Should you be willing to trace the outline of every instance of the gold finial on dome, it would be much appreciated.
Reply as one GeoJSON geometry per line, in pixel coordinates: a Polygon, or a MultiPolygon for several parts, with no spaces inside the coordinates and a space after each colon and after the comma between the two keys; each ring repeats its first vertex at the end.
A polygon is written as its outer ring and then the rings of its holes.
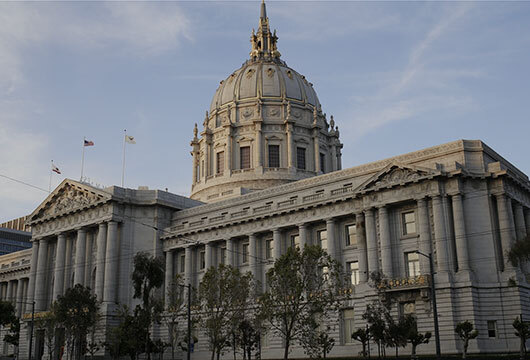
{"type": "Polygon", "coordinates": [[[276,30],[272,34],[269,25],[269,20],[266,13],[266,6],[264,0],[262,0],[260,11],[259,27],[256,34],[253,28],[250,41],[252,45],[250,54],[251,60],[266,59],[272,60],[274,59],[278,59],[281,55],[277,48],[277,42],[278,38],[276,35],[276,30]]]}

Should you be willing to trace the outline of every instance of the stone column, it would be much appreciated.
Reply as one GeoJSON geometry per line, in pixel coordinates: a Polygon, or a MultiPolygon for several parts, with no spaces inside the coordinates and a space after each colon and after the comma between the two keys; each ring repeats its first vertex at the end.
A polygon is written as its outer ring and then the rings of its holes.
{"type": "Polygon", "coordinates": [[[192,270],[193,272],[192,265],[192,259],[193,253],[191,245],[185,248],[185,284],[187,285],[192,283],[192,270]]]}
{"type": "Polygon", "coordinates": [[[30,271],[28,287],[27,296],[27,302],[33,302],[35,297],[35,286],[38,263],[39,243],[41,241],[36,239],[32,241],[32,251],[30,267],[30,271]]]}
{"type": "MultiPolygon", "coordinates": [[[[292,130],[293,125],[289,123],[286,123],[287,132],[286,130],[287,138],[287,148],[288,162],[288,166],[289,168],[296,167],[297,165],[294,160],[295,158],[295,149],[293,136],[292,131],[293,133],[293,128],[292,130]]],[[[306,163],[306,167],[307,169],[307,165],[306,163]]]]}
{"type": "Polygon", "coordinates": [[[375,222],[373,209],[369,209],[365,211],[366,234],[367,252],[369,273],[375,272],[379,271],[379,259],[377,243],[376,227],[375,222]]]}
{"type": "Polygon", "coordinates": [[[447,249],[447,236],[443,211],[443,205],[441,196],[437,195],[432,198],[433,204],[434,230],[435,228],[435,240],[437,256],[437,264],[438,272],[449,272],[449,265],[447,249]]]}
{"type": "Polygon", "coordinates": [[[71,276],[73,257],[73,239],[67,236],[66,241],[66,248],[65,263],[64,278],[64,282],[63,289],[65,290],[71,287],[72,285],[72,276],[71,276]]]}
{"type": "Polygon", "coordinates": [[[22,313],[24,299],[23,295],[24,291],[24,278],[23,280],[22,278],[18,280],[16,292],[16,312],[18,317],[20,317],[22,313]]]}
{"type": "Polygon", "coordinates": [[[262,144],[263,143],[262,138],[261,123],[259,122],[255,122],[256,134],[255,133],[256,139],[256,149],[255,151],[256,155],[257,167],[262,167],[263,165],[263,149],[264,151],[262,144]]]}
{"type": "Polygon", "coordinates": [[[514,219],[514,217],[511,203],[511,199],[504,194],[496,194],[497,203],[497,207],[499,223],[499,230],[501,239],[503,260],[505,268],[513,268],[513,266],[508,262],[507,257],[507,253],[511,248],[516,238],[514,219]]]}
{"type": "Polygon", "coordinates": [[[337,243],[335,237],[336,239],[336,226],[335,219],[331,218],[332,219],[326,219],[327,242],[327,247],[328,247],[327,251],[330,256],[334,259],[340,261],[340,247],[337,243]]]}
{"type": "Polygon", "coordinates": [[[13,302],[13,281],[8,280],[7,283],[6,300],[6,301],[10,302],[13,302]]]}
{"type": "Polygon", "coordinates": [[[62,295],[63,291],[64,281],[65,259],[66,253],[66,238],[65,234],[59,234],[57,239],[57,243],[55,265],[55,269],[54,274],[55,278],[54,283],[52,300],[56,300],[59,295],[62,295]]]}
{"type": "Polygon", "coordinates": [[[378,209],[379,217],[380,240],[381,242],[381,255],[382,273],[389,278],[393,278],[392,255],[392,247],[391,240],[390,227],[388,215],[388,211],[386,206],[383,206],[378,209]]]}
{"type": "Polygon", "coordinates": [[[319,136],[319,128],[314,128],[313,131],[313,137],[314,153],[315,171],[317,174],[321,173],[320,160],[319,139],[318,134],[319,136]]]}
{"type": "Polygon", "coordinates": [[[98,229],[97,241],[96,266],[95,293],[100,301],[103,299],[104,280],[105,272],[105,257],[107,238],[107,223],[100,223],[98,229]]]}
{"type": "Polygon", "coordinates": [[[213,249],[212,244],[210,243],[206,243],[205,246],[205,269],[207,270],[211,267],[213,266],[212,261],[213,255],[212,257],[213,249]]]}
{"type": "Polygon", "coordinates": [[[452,198],[453,215],[456,247],[458,264],[458,271],[466,271],[470,270],[469,257],[468,242],[466,228],[465,217],[465,213],[463,205],[462,194],[454,194],[452,198]]]}
{"type": "Polygon", "coordinates": [[[105,270],[103,292],[103,302],[110,303],[116,303],[116,297],[117,281],[119,277],[118,270],[118,223],[114,221],[110,221],[108,224],[107,242],[105,258],[105,270]]]}
{"type": "Polygon", "coordinates": [[[526,229],[526,233],[529,234],[530,234],[530,209],[526,208],[525,210],[524,208],[524,213],[526,229]]]}
{"type": "Polygon", "coordinates": [[[85,257],[85,275],[84,282],[85,286],[92,287],[93,287],[92,280],[91,282],[92,276],[92,270],[91,272],[92,264],[92,251],[94,238],[94,234],[93,231],[88,231],[90,232],[87,232],[86,244],[85,257]]]}
{"type": "Polygon", "coordinates": [[[273,229],[273,260],[274,260],[278,259],[281,255],[281,230],[277,228],[278,229],[273,229]]]}
{"type": "Polygon", "coordinates": [[[330,172],[338,170],[337,161],[336,151],[336,147],[335,144],[332,144],[330,148],[331,148],[330,154],[331,158],[331,166],[332,168],[330,172]]]}
{"type": "Polygon", "coordinates": [[[224,168],[225,175],[229,175],[232,168],[232,164],[231,166],[232,160],[232,141],[231,126],[228,126],[227,131],[227,139],[225,155],[225,170],[224,168]]]}
{"type": "Polygon", "coordinates": [[[44,311],[46,307],[46,282],[47,266],[48,244],[48,239],[44,238],[39,241],[39,246],[36,278],[35,283],[35,300],[36,304],[35,309],[37,311],[44,311]]]}
{"type": "Polygon", "coordinates": [[[235,263],[234,258],[235,260],[234,253],[234,240],[232,239],[227,239],[226,242],[226,264],[231,266],[235,266],[235,263]]]}
{"type": "Polygon", "coordinates": [[[359,279],[361,283],[366,283],[368,280],[368,265],[366,240],[365,231],[364,215],[362,212],[355,215],[356,231],[357,243],[359,255],[358,262],[359,260],[359,279]]]}
{"type": "Polygon", "coordinates": [[[79,229],[77,232],[76,249],[75,266],[74,281],[74,285],[79,284],[83,285],[85,275],[86,249],[86,229],[79,229]]]}
{"type": "Polygon", "coordinates": [[[171,249],[166,252],[166,256],[165,261],[166,259],[165,268],[165,299],[166,307],[169,306],[171,300],[169,295],[174,275],[173,274],[174,253],[171,249]]]}
{"type": "Polygon", "coordinates": [[[514,216],[517,239],[520,240],[524,239],[526,237],[527,233],[524,214],[523,206],[519,203],[517,202],[518,203],[514,203],[514,216]]]}
{"type": "MultiPolygon", "coordinates": [[[[425,198],[417,199],[418,215],[419,246],[419,251],[426,255],[432,254],[431,231],[430,223],[429,219],[428,204],[425,198]]],[[[424,256],[419,255],[420,269],[420,274],[430,274],[430,268],[429,259],[424,256]]]]}
{"type": "Polygon", "coordinates": [[[308,245],[308,229],[307,224],[301,224],[297,227],[299,227],[299,234],[300,246],[300,250],[304,251],[303,250],[306,245],[308,245]]]}
{"type": "Polygon", "coordinates": [[[250,234],[249,237],[249,263],[250,271],[255,279],[257,279],[258,274],[257,263],[257,255],[258,257],[257,248],[257,235],[255,234],[250,234]]]}

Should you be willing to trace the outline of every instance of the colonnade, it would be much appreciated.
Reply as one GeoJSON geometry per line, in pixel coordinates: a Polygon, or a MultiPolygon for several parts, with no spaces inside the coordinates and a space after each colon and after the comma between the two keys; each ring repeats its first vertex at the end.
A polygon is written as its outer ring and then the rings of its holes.
{"type": "Polygon", "coordinates": [[[27,296],[29,302],[34,300],[36,311],[44,311],[50,301],[56,300],[58,296],[64,294],[65,290],[76,284],[92,287],[97,297],[104,302],[114,303],[117,297],[118,261],[119,252],[118,241],[118,223],[114,221],[98,223],[97,231],[93,228],[80,228],[74,231],[73,237],[71,232],[60,233],[52,237],[46,237],[33,240],[31,263],[31,270],[29,280],[27,296]],[[53,276],[53,286],[51,290],[51,298],[47,286],[48,276],[53,276]],[[92,250],[95,244],[97,250],[95,260],[92,259],[92,250]],[[53,256],[56,264],[51,264],[47,261],[53,256]],[[48,255],[48,251],[55,251],[55,256],[48,255]],[[95,267],[95,275],[91,272],[95,267]],[[52,246],[55,241],[56,246],[52,246]]]}
{"type": "Polygon", "coordinates": [[[25,300],[28,288],[29,278],[24,277],[21,278],[5,281],[0,282],[0,300],[5,301],[12,302],[15,306],[17,316],[20,317],[23,312],[26,308],[31,309],[30,305],[26,304],[25,300]]]}
{"type": "MultiPolygon", "coordinates": [[[[416,235],[418,242],[418,250],[425,254],[433,254],[437,273],[444,279],[449,279],[448,274],[454,272],[468,272],[472,271],[464,205],[464,195],[460,193],[420,197],[416,199],[415,215],[416,235]]],[[[357,247],[356,251],[359,267],[359,279],[361,283],[368,282],[368,273],[381,272],[388,278],[403,276],[395,261],[397,247],[393,238],[402,234],[392,234],[390,215],[392,204],[366,208],[354,214],[356,226],[357,247]]],[[[504,194],[493,195],[496,197],[501,246],[506,252],[517,238],[525,237],[530,228],[530,211],[525,211],[521,204],[514,202],[504,194]]],[[[258,250],[260,246],[260,238],[266,238],[257,232],[242,238],[231,238],[223,240],[226,250],[226,264],[239,266],[236,256],[241,252],[235,251],[235,241],[248,242],[248,267],[256,278],[260,274],[258,250]]],[[[338,236],[337,225],[339,218],[321,219],[326,223],[328,253],[338,261],[342,261],[343,245],[338,236]]],[[[272,235],[272,260],[280,257],[286,245],[282,243],[283,233],[288,228],[275,228],[268,230],[272,235]]],[[[186,283],[193,282],[193,260],[197,245],[187,245],[185,249],[185,268],[184,277],[186,283]]],[[[301,247],[310,243],[310,230],[314,224],[308,223],[298,224],[298,234],[301,247]]],[[[174,275],[174,253],[180,249],[166,250],[166,285],[174,275]]],[[[214,248],[223,241],[205,243],[205,269],[216,265],[213,260],[214,248]]],[[[420,273],[429,274],[429,259],[420,255],[420,273]]],[[[504,258],[504,267],[510,266],[504,258]]]]}

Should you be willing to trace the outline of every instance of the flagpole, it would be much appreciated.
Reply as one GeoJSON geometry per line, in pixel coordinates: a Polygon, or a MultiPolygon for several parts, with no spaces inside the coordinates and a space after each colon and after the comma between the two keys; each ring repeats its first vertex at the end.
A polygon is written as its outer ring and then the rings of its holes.
{"type": "Polygon", "coordinates": [[[52,178],[53,164],[53,160],[51,160],[50,174],[49,179],[49,191],[47,192],[51,193],[51,186],[52,178]]]}
{"type": "Polygon", "coordinates": [[[85,148],[85,143],[86,137],[84,137],[82,147],[83,147],[82,154],[82,159],[81,170],[81,174],[80,181],[83,181],[83,174],[84,166],[85,148]]]}
{"type": "Polygon", "coordinates": [[[122,172],[121,187],[124,187],[124,181],[125,163],[125,158],[126,140],[126,129],[124,129],[123,147],[123,157],[122,172]]]}

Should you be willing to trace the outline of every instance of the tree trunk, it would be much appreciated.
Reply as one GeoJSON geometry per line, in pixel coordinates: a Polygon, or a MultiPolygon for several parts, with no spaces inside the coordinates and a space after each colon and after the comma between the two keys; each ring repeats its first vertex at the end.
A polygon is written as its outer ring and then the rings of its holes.
{"type": "Polygon", "coordinates": [[[284,351],[284,360],[288,360],[289,349],[290,343],[289,339],[286,339],[286,341],[284,351]]]}
{"type": "Polygon", "coordinates": [[[526,340],[524,336],[521,333],[520,340],[520,360],[524,360],[525,358],[525,344],[526,340]]]}
{"type": "Polygon", "coordinates": [[[415,359],[417,358],[416,353],[416,345],[414,344],[412,344],[411,359],[415,359]]]}

